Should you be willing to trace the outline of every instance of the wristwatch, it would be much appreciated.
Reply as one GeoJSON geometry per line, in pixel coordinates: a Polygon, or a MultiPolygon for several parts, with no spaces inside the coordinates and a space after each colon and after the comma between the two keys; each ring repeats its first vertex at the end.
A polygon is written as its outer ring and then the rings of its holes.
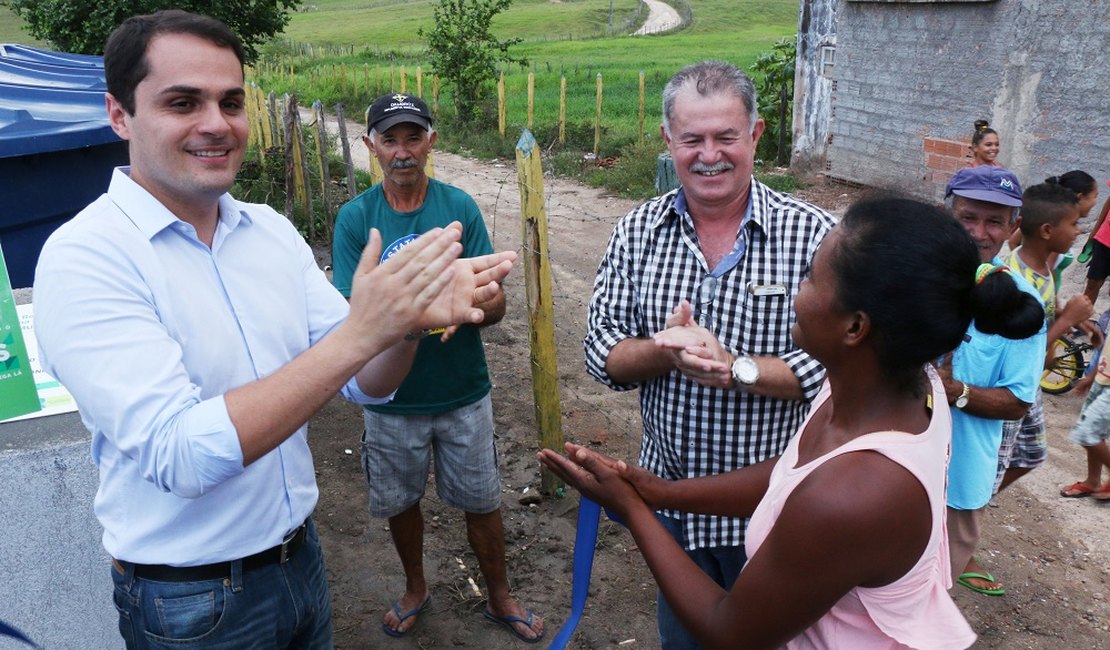
{"type": "Polygon", "coordinates": [[[962,392],[957,398],[954,403],[954,407],[961,409],[965,408],[969,402],[969,399],[971,388],[968,384],[961,382],[963,386],[962,392]]]}
{"type": "Polygon", "coordinates": [[[731,366],[731,375],[735,383],[738,385],[750,386],[756,384],[760,376],[760,372],[759,367],[755,359],[748,355],[744,354],[736,357],[731,366]]]}

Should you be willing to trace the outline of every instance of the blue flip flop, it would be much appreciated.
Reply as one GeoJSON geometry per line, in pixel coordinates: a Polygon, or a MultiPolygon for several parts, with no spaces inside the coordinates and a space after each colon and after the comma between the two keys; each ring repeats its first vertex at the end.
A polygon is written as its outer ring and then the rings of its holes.
{"type": "MultiPolygon", "coordinates": [[[[422,613],[429,605],[431,601],[431,596],[429,593],[423,602],[417,607],[407,612],[400,611],[399,601],[393,603],[392,608],[399,619],[399,623],[403,623],[406,620],[422,613]]],[[[414,628],[410,627],[403,631],[397,631],[391,628],[383,622],[382,627],[383,631],[389,636],[397,638],[402,637],[414,628]]]]}
{"type": "Polygon", "coordinates": [[[534,638],[530,638],[525,636],[516,629],[513,624],[519,623],[531,628],[534,617],[532,610],[525,610],[527,617],[526,619],[511,615],[503,617],[499,617],[493,614],[487,608],[483,610],[483,616],[489,620],[506,628],[515,636],[519,639],[527,643],[537,643],[541,641],[546,633],[546,627],[540,634],[534,638]]]}

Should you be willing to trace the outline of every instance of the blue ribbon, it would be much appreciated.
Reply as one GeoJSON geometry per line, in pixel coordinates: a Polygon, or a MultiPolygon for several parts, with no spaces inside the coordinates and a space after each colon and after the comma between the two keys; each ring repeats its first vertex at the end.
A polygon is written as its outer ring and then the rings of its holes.
{"type": "Polygon", "coordinates": [[[9,636],[37,648],[37,644],[33,643],[30,639],[18,630],[1,621],[0,622],[0,636],[9,636]]]}
{"type": "Polygon", "coordinates": [[[580,500],[575,544],[573,558],[573,573],[571,614],[549,645],[547,650],[564,650],[579,622],[585,607],[592,570],[601,510],[599,504],[582,495],[580,500]]]}
{"type": "MultiPolygon", "coordinates": [[[[598,503],[582,495],[580,500],[573,560],[572,601],[570,616],[548,646],[548,650],[564,650],[575,630],[584,611],[590,582],[599,526],[601,508],[598,503]]],[[[607,509],[604,510],[608,518],[621,526],[625,525],[623,521],[607,509]]]]}

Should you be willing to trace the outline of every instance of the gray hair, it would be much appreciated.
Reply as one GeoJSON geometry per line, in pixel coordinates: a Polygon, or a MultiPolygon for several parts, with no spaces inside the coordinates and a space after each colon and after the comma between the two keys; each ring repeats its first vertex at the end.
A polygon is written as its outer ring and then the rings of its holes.
{"type": "MultiPolygon", "coordinates": [[[[956,199],[958,198],[966,200],[976,200],[950,193],[945,197],[944,202],[945,207],[950,213],[954,213],[956,199]]],[[[1021,206],[1011,208],[1010,224],[1014,223],[1017,219],[1021,211],[1021,206]]],[[[990,201],[983,201],[988,203],[990,201]]]]}
{"type": "Polygon", "coordinates": [[[756,90],[752,81],[743,71],[728,62],[708,60],[686,66],[672,77],[666,85],[662,94],[662,105],[663,127],[668,136],[676,98],[679,92],[688,87],[692,88],[702,97],[723,93],[727,93],[740,99],[746,111],[749,124],[749,133],[754,133],[755,125],[759,118],[757,106],[756,90]]]}

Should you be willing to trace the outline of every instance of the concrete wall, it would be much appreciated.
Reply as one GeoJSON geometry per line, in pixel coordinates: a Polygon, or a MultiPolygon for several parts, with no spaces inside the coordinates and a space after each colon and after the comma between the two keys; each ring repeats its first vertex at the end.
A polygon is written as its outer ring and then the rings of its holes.
{"type": "Polygon", "coordinates": [[[821,54],[823,46],[835,46],[837,41],[836,22],[838,0],[802,0],[799,13],[797,60],[794,84],[793,125],[793,147],[791,157],[791,167],[796,173],[805,174],[824,171],[829,131],[832,100],[832,78],[823,75],[821,69],[821,54]]]}
{"type": "Polygon", "coordinates": [[[1001,135],[1000,161],[1028,185],[1071,169],[1082,169],[1099,179],[1104,197],[1110,172],[1110,83],[1110,0],[1000,0],[984,2],[923,2],[911,3],[838,0],[835,22],[837,56],[831,96],[825,166],[832,177],[880,187],[894,187],[924,198],[939,198],[949,174],[960,164],[976,118],[988,119],[1001,135]]]}
{"type": "MultiPolygon", "coordinates": [[[[89,435],[75,413],[8,423],[0,424],[0,505],[4,519],[0,537],[0,619],[20,630],[46,650],[116,649],[125,647],[117,629],[117,618],[112,599],[109,559],[101,543],[102,528],[91,510],[98,482],[97,471],[90,458],[89,435]]],[[[9,638],[0,638],[0,650],[29,648],[9,638]]]]}

